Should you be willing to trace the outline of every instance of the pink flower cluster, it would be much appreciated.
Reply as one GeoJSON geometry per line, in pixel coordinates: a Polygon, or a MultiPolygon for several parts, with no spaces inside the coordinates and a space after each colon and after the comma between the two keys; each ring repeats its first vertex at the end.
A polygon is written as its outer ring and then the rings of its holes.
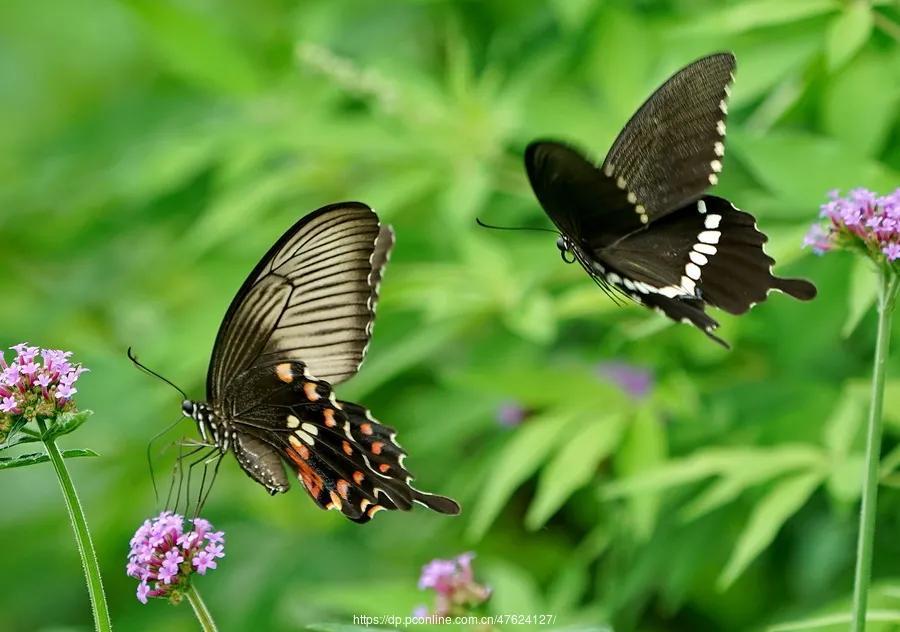
{"type": "Polygon", "coordinates": [[[440,617],[463,614],[487,601],[491,594],[490,588],[475,582],[472,564],[475,554],[468,551],[451,560],[435,559],[423,567],[418,585],[421,590],[431,589],[436,592],[435,608],[431,612],[425,605],[415,609],[414,616],[419,617],[435,616],[440,617]]]}
{"type": "Polygon", "coordinates": [[[216,559],[224,557],[224,531],[215,531],[209,521],[199,518],[188,520],[192,527],[188,532],[184,530],[185,517],[168,511],[164,511],[152,520],[148,519],[140,526],[131,540],[126,573],[141,581],[137,589],[137,599],[143,603],[147,603],[148,597],[167,598],[177,601],[181,599],[181,590],[189,584],[190,576],[195,572],[205,576],[207,570],[217,568],[216,559]]]}
{"type": "Polygon", "coordinates": [[[829,221],[825,225],[817,224],[812,227],[804,239],[804,246],[810,246],[819,255],[836,247],[849,246],[861,246],[869,253],[879,258],[883,257],[891,263],[900,258],[900,187],[888,195],[880,196],[864,188],[850,190],[846,197],[841,197],[838,191],[829,192],[829,201],[821,206],[821,216],[829,221]]]}
{"type": "Polygon", "coordinates": [[[0,351],[0,416],[25,414],[29,417],[51,417],[57,411],[70,409],[71,398],[78,390],[73,386],[81,374],[87,370],[79,364],[72,364],[69,359],[73,353],[59,350],[43,349],[22,343],[10,348],[17,354],[7,365],[4,353],[0,351]]]}

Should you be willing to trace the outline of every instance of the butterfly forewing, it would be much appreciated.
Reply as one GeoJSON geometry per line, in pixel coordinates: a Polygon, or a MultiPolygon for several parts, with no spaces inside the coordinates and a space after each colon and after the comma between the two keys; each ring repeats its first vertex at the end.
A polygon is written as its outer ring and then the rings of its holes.
{"type": "Polygon", "coordinates": [[[303,218],[274,245],[246,280],[229,308],[218,335],[211,359],[207,387],[209,401],[215,401],[233,378],[254,365],[284,357],[303,358],[305,364],[317,377],[338,383],[355,374],[363,358],[371,331],[379,278],[392,240],[389,227],[382,230],[375,212],[360,203],[347,203],[323,208],[303,218]]]}
{"type": "Polygon", "coordinates": [[[702,58],[690,64],[668,79],[635,113],[614,142],[601,169],[623,183],[645,209],[650,222],[701,196],[718,179],[724,154],[727,111],[727,98],[735,67],[735,57],[729,53],[719,53],[702,58]]]}

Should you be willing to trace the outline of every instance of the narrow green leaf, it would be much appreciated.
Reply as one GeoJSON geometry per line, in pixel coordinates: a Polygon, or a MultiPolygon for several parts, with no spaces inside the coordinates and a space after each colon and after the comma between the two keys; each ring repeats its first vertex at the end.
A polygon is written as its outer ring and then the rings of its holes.
{"type": "Polygon", "coordinates": [[[539,478],[536,495],[529,508],[525,521],[526,526],[532,530],[540,529],[575,491],[590,481],[599,463],[615,449],[619,442],[624,423],[620,414],[595,419],[585,424],[581,430],[573,434],[563,446],[543,469],[539,478]]]}
{"type": "Polygon", "coordinates": [[[837,139],[844,145],[862,156],[877,156],[887,143],[891,128],[896,120],[897,106],[900,101],[900,84],[896,70],[898,65],[896,56],[871,48],[863,51],[851,62],[824,83],[821,101],[821,117],[824,131],[837,139]],[[850,98],[849,95],[865,94],[866,98],[850,98]]]}
{"type": "Polygon", "coordinates": [[[861,0],[856,0],[846,5],[842,12],[834,18],[829,26],[826,38],[826,62],[829,70],[833,71],[839,68],[852,57],[866,43],[872,31],[873,21],[873,14],[868,2],[861,0]]]}
{"type": "Polygon", "coordinates": [[[814,216],[817,208],[825,199],[825,192],[834,188],[845,190],[855,187],[865,187],[878,191],[892,191],[900,179],[900,175],[880,163],[855,154],[841,143],[831,139],[798,132],[781,132],[762,135],[752,135],[737,131],[730,135],[733,150],[756,178],[771,191],[796,204],[808,207],[810,217],[814,216]]]}
{"type": "Polygon", "coordinates": [[[810,472],[790,477],[779,482],[758,502],[751,514],[728,563],[718,579],[720,589],[725,590],[740,576],[747,567],[773,540],[785,522],[804,505],[821,482],[823,476],[821,472],[810,472]]]}
{"type": "MultiPolygon", "coordinates": [[[[45,453],[30,453],[11,458],[0,458],[0,469],[8,469],[18,467],[33,465],[49,461],[49,456],[45,453]]],[[[81,457],[100,456],[95,452],[88,449],[70,449],[62,452],[63,458],[74,458],[81,457]]]]}
{"type": "Polygon", "coordinates": [[[71,433],[87,421],[92,414],[92,410],[84,410],[74,413],[68,412],[60,414],[55,420],[51,420],[47,428],[45,435],[45,439],[53,439],[71,433]]]}
{"type": "Polygon", "coordinates": [[[782,0],[755,0],[729,6],[717,11],[710,12],[692,23],[687,30],[694,31],[713,32],[718,35],[739,33],[758,28],[790,23],[828,13],[841,8],[839,0],[793,0],[789,2],[782,0]]]}
{"type": "Polygon", "coordinates": [[[192,83],[216,90],[227,92],[245,93],[250,91],[259,83],[254,66],[241,50],[241,43],[237,38],[229,36],[213,16],[202,15],[181,5],[162,0],[130,0],[129,4],[142,19],[147,28],[151,43],[155,46],[161,57],[175,73],[192,83]]]}
{"type": "Polygon", "coordinates": [[[40,439],[22,431],[28,420],[20,417],[14,420],[9,430],[5,441],[0,444],[0,450],[4,450],[18,444],[23,443],[36,442],[40,439]]]}
{"type": "Polygon", "coordinates": [[[486,477],[483,490],[475,505],[466,535],[473,540],[480,539],[493,522],[514,491],[540,467],[573,421],[573,414],[549,413],[543,416],[530,419],[503,447],[486,477]]]}
{"type": "MultiPolygon", "coordinates": [[[[665,459],[668,452],[668,443],[664,428],[660,420],[648,406],[643,406],[632,419],[624,440],[615,457],[615,468],[618,475],[623,477],[636,476],[658,467],[665,459]]],[[[650,535],[655,525],[660,501],[660,492],[632,495],[628,500],[629,509],[635,533],[640,538],[645,538],[650,535]]]]}
{"type": "MultiPolygon", "coordinates": [[[[768,627],[765,632],[801,632],[807,630],[816,630],[820,632],[825,628],[840,626],[840,630],[845,630],[851,619],[851,615],[847,613],[839,613],[797,621],[778,624],[768,627]]],[[[900,623],[900,610],[873,610],[869,609],[866,614],[866,621],[870,623],[882,622],[893,623],[900,623]]]]}

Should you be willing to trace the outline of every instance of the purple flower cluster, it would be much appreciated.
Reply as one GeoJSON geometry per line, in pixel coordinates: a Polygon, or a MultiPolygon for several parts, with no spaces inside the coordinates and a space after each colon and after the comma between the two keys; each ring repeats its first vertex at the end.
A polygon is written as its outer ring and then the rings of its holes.
{"type": "Polygon", "coordinates": [[[900,259],[900,187],[888,195],[880,196],[864,188],[849,190],[847,197],[841,197],[837,189],[828,193],[829,201],[822,205],[820,216],[828,220],[825,225],[819,224],[813,225],[804,240],[804,246],[810,246],[818,255],[838,247],[861,247],[874,257],[892,262],[900,259]]]}
{"type": "Polygon", "coordinates": [[[528,415],[528,410],[518,402],[514,400],[508,400],[501,403],[496,410],[495,417],[498,423],[504,426],[513,427],[520,425],[525,420],[528,415]]]}
{"type": "Polygon", "coordinates": [[[188,521],[193,529],[184,531],[184,517],[165,510],[152,520],[146,520],[136,532],[130,543],[131,547],[126,572],[130,576],[141,581],[137,589],[137,599],[143,603],[147,603],[148,597],[167,598],[175,602],[180,601],[183,589],[189,584],[190,577],[194,572],[205,575],[207,570],[217,568],[216,559],[224,557],[224,531],[213,531],[213,526],[206,519],[196,518],[188,521]]]}
{"type": "Polygon", "coordinates": [[[620,361],[610,361],[597,364],[597,373],[601,379],[613,383],[634,399],[643,399],[651,392],[654,382],[654,376],[650,371],[641,367],[620,361]]]}
{"type": "Polygon", "coordinates": [[[432,612],[424,605],[415,609],[414,616],[419,617],[433,616],[442,617],[463,614],[484,603],[489,599],[491,592],[489,588],[476,582],[472,565],[475,553],[467,552],[451,560],[435,559],[424,566],[418,584],[420,590],[434,589],[436,595],[435,606],[432,612]]]}
{"type": "Polygon", "coordinates": [[[87,370],[79,364],[72,364],[69,360],[71,352],[49,349],[42,349],[22,343],[10,348],[17,354],[8,364],[5,358],[4,353],[0,351],[0,418],[4,415],[23,415],[30,419],[54,416],[58,411],[73,409],[72,398],[77,391],[74,386],[80,375],[87,370]]]}

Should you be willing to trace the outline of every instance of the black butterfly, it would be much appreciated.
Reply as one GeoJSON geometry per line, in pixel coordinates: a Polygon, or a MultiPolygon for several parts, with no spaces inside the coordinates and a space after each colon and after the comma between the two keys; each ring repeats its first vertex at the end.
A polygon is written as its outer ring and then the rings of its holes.
{"type": "Polygon", "coordinates": [[[289,229],[258,263],[233,299],[218,333],[208,370],[206,403],[184,399],[182,413],[195,420],[202,438],[222,456],[231,450],[243,470],[272,494],[288,491],[289,483],[282,460],[294,471],[319,508],[336,509],[355,522],[367,522],[379,509],[410,510],[413,501],[444,514],[457,514],[460,506],[449,498],[421,492],[410,486],[411,476],[402,463],[406,455],[395,440],[395,431],[374,419],[365,407],[337,399],[331,387],[355,375],[363,359],[371,334],[380,281],[394,241],[392,228],[381,225],[375,212],[362,203],[349,202],[324,207],[306,216],[289,229]]]}
{"type": "Polygon", "coordinates": [[[618,292],[677,321],[692,323],[718,343],[729,346],[712,332],[719,324],[704,311],[708,304],[737,315],[745,312],[775,289],[805,301],[816,297],[816,287],[806,280],[777,278],[770,270],[774,260],[762,251],[767,237],[756,229],[755,219],[723,198],[704,194],[717,181],[724,157],[727,105],[736,59],[727,52],[698,59],[673,75],[647,100],[624,127],[599,169],[573,147],[554,141],[535,141],[526,148],[525,162],[529,180],[540,203],[561,232],[557,245],[565,262],[578,261],[603,290],[618,292]]]}

